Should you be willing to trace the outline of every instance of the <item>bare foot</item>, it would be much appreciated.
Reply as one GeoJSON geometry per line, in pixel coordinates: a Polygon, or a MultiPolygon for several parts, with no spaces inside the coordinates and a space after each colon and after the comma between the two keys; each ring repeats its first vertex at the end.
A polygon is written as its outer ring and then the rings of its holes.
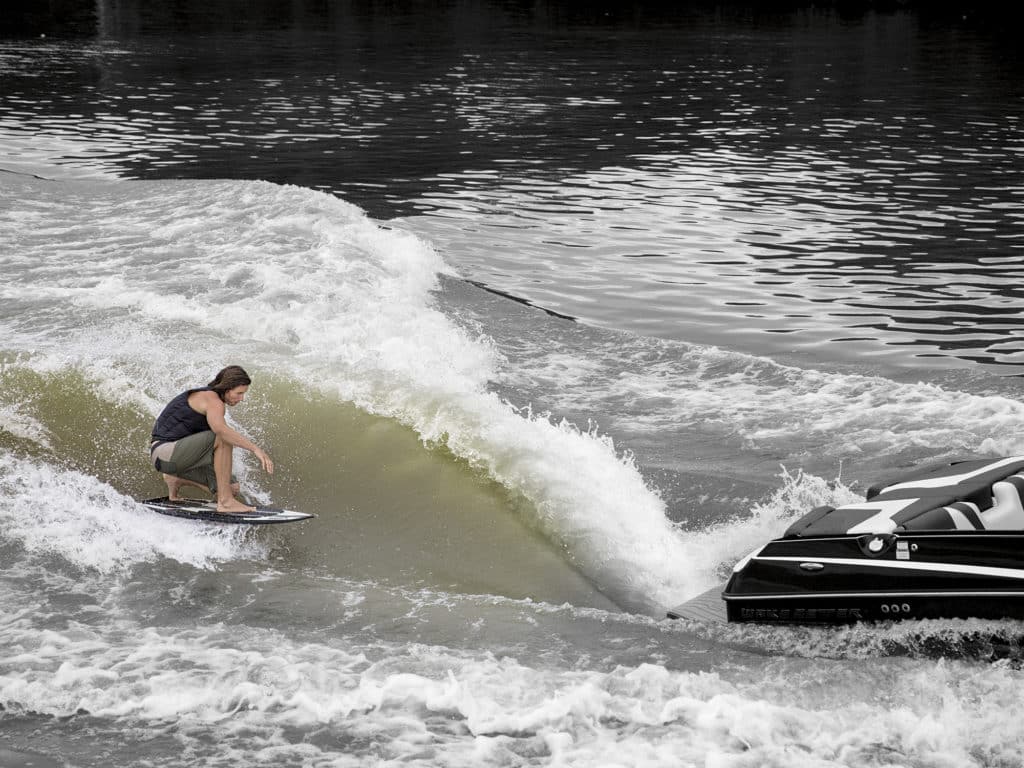
{"type": "Polygon", "coordinates": [[[172,501],[182,500],[179,494],[179,490],[183,484],[181,480],[173,476],[167,474],[163,474],[163,478],[168,488],[168,499],[172,501]]]}
{"type": "Polygon", "coordinates": [[[248,506],[234,498],[223,502],[218,499],[217,506],[217,512],[231,514],[242,514],[255,511],[255,507],[248,506]]]}
{"type": "Polygon", "coordinates": [[[164,473],[162,476],[168,488],[168,499],[174,501],[192,501],[190,498],[180,495],[180,490],[184,487],[193,487],[207,492],[213,494],[208,487],[192,480],[187,479],[171,475],[164,473]]]}

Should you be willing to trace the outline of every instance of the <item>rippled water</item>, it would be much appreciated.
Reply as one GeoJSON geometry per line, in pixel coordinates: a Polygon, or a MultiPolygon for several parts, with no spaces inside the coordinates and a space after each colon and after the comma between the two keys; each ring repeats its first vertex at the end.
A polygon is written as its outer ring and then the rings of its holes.
{"type": "Polygon", "coordinates": [[[854,363],[869,357],[889,367],[985,364],[1009,373],[1024,370],[1024,207],[1024,95],[1016,59],[998,43],[966,30],[926,26],[913,14],[867,15],[846,23],[812,12],[738,20],[710,14],[663,18],[657,24],[553,24],[510,6],[489,6],[490,15],[449,9],[428,19],[398,14],[329,18],[302,31],[236,32],[223,21],[197,36],[170,32],[153,18],[106,18],[106,37],[90,43],[7,42],[0,49],[6,92],[0,108],[6,167],[31,168],[44,155],[74,174],[101,164],[133,177],[259,177],[332,191],[427,236],[471,280],[561,314],[646,335],[714,344],[797,359],[854,363]],[[383,55],[381,40],[402,56],[383,55]]]}

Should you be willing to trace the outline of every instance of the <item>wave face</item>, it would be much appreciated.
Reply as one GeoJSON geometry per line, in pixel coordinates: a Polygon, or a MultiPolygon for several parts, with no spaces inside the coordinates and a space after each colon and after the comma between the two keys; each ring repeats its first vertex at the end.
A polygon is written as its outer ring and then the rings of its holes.
{"type": "MultiPolygon", "coordinates": [[[[437,307],[438,276],[449,271],[430,247],[414,237],[375,224],[357,209],[321,192],[254,182],[204,183],[199,182],[50,184],[18,180],[20,203],[10,206],[5,224],[16,240],[6,264],[4,331],[12,370],[27,369],[42,377],[73,370],[90,396],[127,410],[135,423],[131,440],[142,447],[146,422],[175,391],[204,380],[229,360],[242,360],[257,373],[281,383],[282,398],[332,398],[340,410],[345,403],[411,427],[422,440],[505,489],[510,499],[492,506],[495,516],[515,515],[565,555],[566,562],[617,603],[631,609],[659,611],[681,591],[677,563],[685,559],[685,545],[667,520],[663,503],[647,485],[631,459],[616,452],[610,439],[552,419],[522,413],[490,389],[502,362],[491,342],[462,328],[437,307]]],[[[38,413],[15,400],[4,405],[9,413],[21,412],[20,429],[30,443],[38,413]]],[[[319,461],[329,467],[343,462],[326,436],[319,461]]],[[[287,467],[288,443],[280,448],[287,467]]]]}

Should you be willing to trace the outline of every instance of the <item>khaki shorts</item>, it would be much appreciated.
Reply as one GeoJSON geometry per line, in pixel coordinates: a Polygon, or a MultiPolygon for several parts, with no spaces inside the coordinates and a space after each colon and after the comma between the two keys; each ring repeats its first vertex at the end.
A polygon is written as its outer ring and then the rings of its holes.
{"type": "MultiPolygon", "coordinates": [[[[217,486],[213,465],[215,434],[211,431],[202,431],[173,442],[160,444],[151,453],[151,458],[154,468],[159,472],[195,482],[208,488],[215,493],[217,486]]],[[[236,478],[232,475],[232,483],[237,482],[236,478]]]]}

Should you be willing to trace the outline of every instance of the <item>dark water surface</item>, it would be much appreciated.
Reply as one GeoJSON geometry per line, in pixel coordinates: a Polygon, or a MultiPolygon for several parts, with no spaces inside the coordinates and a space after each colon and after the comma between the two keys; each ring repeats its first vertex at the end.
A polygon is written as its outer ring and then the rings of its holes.
{"type": "Polygon", "coordinates": [[[371,5],[313,6],[247,20],[190,5],[140,10],[102,3],[91,40],[7,42],[1,51],[5,91],[0,118],[11,161],[29,166],[38,152],[68,167],[99,162],[128,178],[260,178],[334,192],[381,218],[394,218],[431,240],[466,277],[561,314],[642,335],[724,345],[750,352],[851,362],[869,357],[892,367],[987,365],[1012,374],[1024,365],[1022,171],[1024,92],[1019,53],[994,32],[932,23],[912,12],[838,14],[806,9],[755,13],[740,7],[584,15],[541,4],[441,3],[413,10],[371,5]]]}

